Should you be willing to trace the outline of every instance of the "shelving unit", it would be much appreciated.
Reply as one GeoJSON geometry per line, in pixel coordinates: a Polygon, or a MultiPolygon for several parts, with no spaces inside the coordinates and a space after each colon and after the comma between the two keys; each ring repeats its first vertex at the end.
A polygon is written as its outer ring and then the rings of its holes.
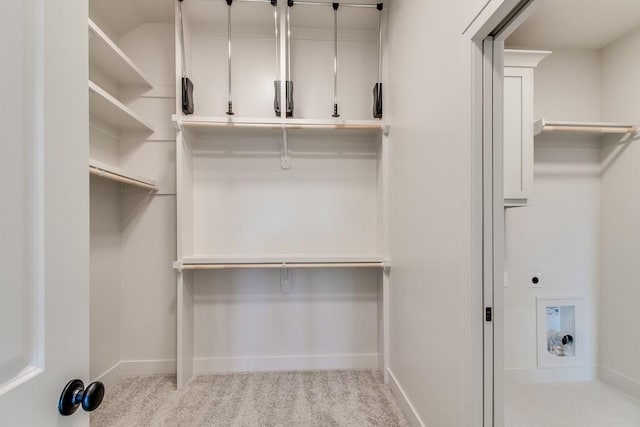
{"type": "MultiPolygon", "coordinates": [[[[184,115],[181,110],[182,51],[179,22],[176,22],[176,113],[172,118],[176,132],[177,200],[177,303],[178,323],[177,386],[182,387],[196,371],[194,357],[198,339],[194,304],[202,287],[220,279],[219,270],[268,270],[272,273],[246,272],[274,280],[273,270],[281,270],[280,289],[288,282],[288,269],[309,270],[298,274],[314,276],[315,292],[322,293],[323,284],[330,286],[335,277],[348,277],[347,289],[359,283],[379,295],[365,323],[372,327],[367,333],[377,339],[375,363],[366,366],[386,372],[388,362],[387,303],[389,280],[386,237],[388,173],[388,123],[373,118],[371,91],[377,80],[378,12],[374,6],[360,9],[344,7],[340,13],[338,99],[341,117],[333,118],[333,10],[330,4],[318,6],[298,4],[288,10],[287,2],[261,4],[234,2],[232,6],[233,28],[232,32],[233,54],[232,80],[234,115],[226,115],[228,89],[226,4],[222,2],[183,1],[186,73],[194,82],[195,115],[184,115]],[[286,81],[289,67],[294,81],[294,117],[277,117],[274,110],[274,80],[286,81]],[[286,34],[285,14],[291,14],[293,40],[289,46],[285,37],[274,37],[274,9],[281,20],[277,24],[280,34],[286,34]],[[287,64],[288,52],[293,56],[287,64]]],[[[317,353],[313,368],[323,368],[323,354],[317,353]]],[[[239,277],[237,287],[253,286],[239,277]]],[[[302,352],[323,352],[316,347],[302,352]]],[[[281,85],[280,99],[287,98],[281,85]]],[[[345,304],[360,304],[347,300],[345,304]]]]}
{"type": "Polygon", "coordinates": [[[134,186],[147,189],[151,191],[157,191],[157,189],[155,181],[132,174],[115,167],[90,159],[89,162],[89,173],[97,176],[134,186]]]}
{"type": "Polygon", "coordinates": [[[89,98],[89,109],[90,113],[98,117],[122,130],[132,130],[152,132],[153,128],[141,118],[133,111],[97,85],[93,82],[89,81],[88,86],[90,95],[89,98]]]}
{"type": "Polygon", "coordinates": [[[89,18],[89,60],[91,64],[98,68],[111,77],[118,83],[124,85],[138,86],[149,89],[153,86],[147,78],[131,59],[89,18]]]}
{"type": "Polygon", "coordinates": [[[224,117],[182,116],[173,115],[173,119],[178,128],[203,130],[210,129],[230,128],[245,129],[250,129],[254,128],[279,130],[283,129],[292,130],[325,131],[329,130],[362,131],[374,133],[379,133],[383,130],[384,126],[383,122],[379,120],[366,120],[312,119],[292,119],[266,118],[246,118],[224,117]]]}
{"type": "Polygon", "coordinates": [[[579,122],[557,121],[553,121],[542,119],[534,122],[534,133],[536,136],[544,133],[559,133],[569,135],[600,134],[598,135],[629,134],[639,131],[636,125],[624,123],[598,122],[579,122]]]}

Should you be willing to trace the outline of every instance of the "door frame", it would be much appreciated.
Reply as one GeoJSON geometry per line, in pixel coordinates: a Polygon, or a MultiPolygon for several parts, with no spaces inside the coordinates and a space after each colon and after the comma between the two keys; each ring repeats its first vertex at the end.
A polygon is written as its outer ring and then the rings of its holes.
{"type": "Polygon", "coordinates": [[[475,425],[486,427],[504,427],[504,288],[504,195],[503,166],[503,118],[504,40],[529,17],[538,3],[534,0],[489,0],[463,33],[471,45],[471,90],[472,194],[472,296],[477,317],[473,324],[473,342],[475,353],[482,356],[474,359],[474,405],[473,412],[475,425]],[[491,319],[487,320],[487,309],[491,309],[491,319]]]}

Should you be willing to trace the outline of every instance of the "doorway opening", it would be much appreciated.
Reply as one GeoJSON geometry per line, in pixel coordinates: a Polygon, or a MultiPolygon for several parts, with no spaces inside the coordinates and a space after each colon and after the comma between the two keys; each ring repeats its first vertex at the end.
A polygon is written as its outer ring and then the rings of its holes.
{"type": "Polygon", "coordinates": [[[636,189],[640,181],[640,144],[637,125],[640,112],[634,92],[640,79],[634,70],[639,66],[636,53],[640,48],[640,6],[632,2],[564,1],[537,0],[518,3],[487,18],[477,46],[485,65],[482,69],[482,91],[476,108],[483,112],[476,128],[476,139],[484,143],[476,159],[482,166],[482,237],[484,306],[493,309],[494,317],[484,325],[485,425],[505,426],[562,424],[566,426],[637,425],[640,421],[640,338],[628,331],[638,315],[639,292],[633,283],[639,272],[637,258],[640,248],[640,229],[635,218],[640,199],[636,189]]]}

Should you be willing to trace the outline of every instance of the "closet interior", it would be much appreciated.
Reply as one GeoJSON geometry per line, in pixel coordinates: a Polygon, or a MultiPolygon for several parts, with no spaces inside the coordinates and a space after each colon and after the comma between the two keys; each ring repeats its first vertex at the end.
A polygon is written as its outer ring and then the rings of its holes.
{"type": "MultiPolygon", "coordinates": [[[[588,13],[576,15],[551,2],[542,1],[533,15],[507,39],[504,66],[505,281],[504,286],[505,323],[504,347],[506,424],[528,421],[523,408],[528,404],[531,413],[538,411],[535,421],[541,424],[564,418],[571,425],[583,418],[562,417],[549,396],[561,396],[569,407],[584,398],[574,386],[557,386],[536,404],[546,400],[548,407],[530,405],[533,389],[526,386],[535,383],[564,383],[600,380],[618,390],[639,398],[640,370],[637,336],[628,336],[629,327],[637,321],[638,289],[633,284],[638,272],[637,254],[640,247],[640,230],[635,219],[640,200],[637,190],[640,149],[638,138],[640,111],[634,99],[639,76],[633,70],[639,65],[636,53],[640,47],[640,10],[636,7],[606,7],[607,22],[585,18],[588,13]]],[[[606,395],[597,405],[584,404],[584,423],[592,422],[595,408],[617,413],[606,395]]]]}
{"type": "Polygon", "coordinates": [[[389,127],[384,120],[386,4],[367,0],[355,2],[248,0],[198,0],[138,2],[90,0],[90,18],[91,212],[91,376],[109,383],[124,375],[147,373],[177,373],[178,389],[197,374],[222,372],[329,369],[382,369],[388,361],[387,302],[390,270],[387,252],[387,196],[389,127]]]}

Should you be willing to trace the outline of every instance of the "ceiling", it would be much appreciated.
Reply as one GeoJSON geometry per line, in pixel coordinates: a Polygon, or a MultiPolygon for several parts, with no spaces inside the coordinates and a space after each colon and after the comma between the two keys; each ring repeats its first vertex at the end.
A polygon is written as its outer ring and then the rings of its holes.
{"type": "Polygon", "coordinates": [[[535,0],[533,15],[507,39],[506,46],[511,47],[541,49],[564,48],[601,49],[632,30],[640,26],[640,0],[535,0]]]}
{"type": "Polygon", "coordinates": [[[144,23],[151,22],[174,23],[174,0],[90,0],[90,4],[91,8],[108,21],[110,29],[120,35],[124,34],[136,28],[144,23]]]}

